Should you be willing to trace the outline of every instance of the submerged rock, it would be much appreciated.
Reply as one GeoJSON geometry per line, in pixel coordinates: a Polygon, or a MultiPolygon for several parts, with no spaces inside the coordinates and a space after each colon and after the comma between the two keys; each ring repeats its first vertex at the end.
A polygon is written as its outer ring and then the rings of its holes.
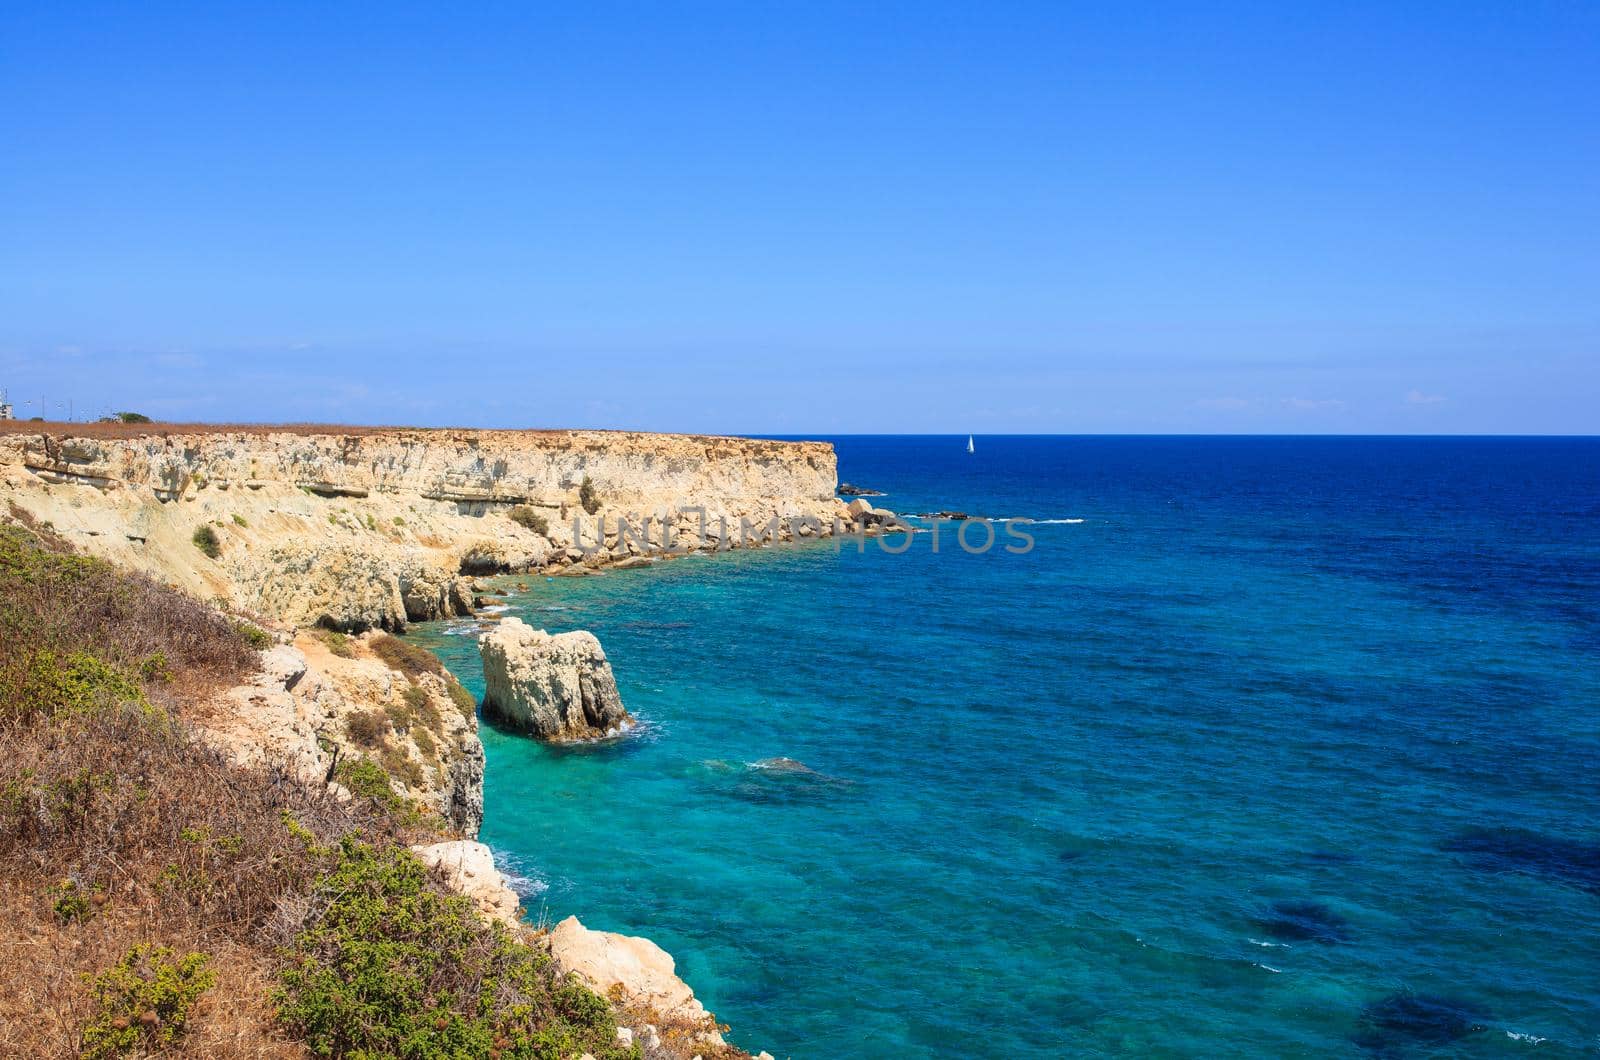
{"type": "Polygon", "coordinates": [[[611,667],[596,637],[585,630],[554,635],[530,627],[518,618],[507,618],[493,630],[482,635],[479,641],[484,668],[486,692],[483,705],[486,716],[520,732],[550,741],[590,740],[612,735],[632,721],[620,698],[611,667]]]}
{"type": "Polygon", "coordinates": [[[883,496],[882,491],[858,486],[848,482],[844,482],[839,485],[837,492],[840,496],[856,497],[865,496],[883,496]]]}
{"type": "Polygon", "coordinates": [[[773,758],[763,759],[753,763],[753,768],[780,772],[799,773],[817,775],[815,770],[795,759],[780,756],[773,758]]]}
{"type": "Polygon", "coordinates": [[[774,757],[750,763],[737,774],[737,781],[729,790],[732,795],[745,801],[760,804],[778,804],[819,801],[831,798],[853,787],[853,782],[816,771],[802,762],[788,757],[774,757]]]}
{"type": "Polygon", "coordinates": [[[1573,885],[1600,895],[1600,845],[1513,828],[1473,828],[1460,833],[1442,845],[1445,851],[1464,855],[1479,870],[1494,872],[1518,872],[1537,875],[1573,885]]]}
{"type": "Polygon", "coordinates": [[[1354,1041],[1362,1048],[1377,1055],[1397,1055],[1413,1046],[1428,1047],[1443,1046],[1484,1029],[1487,1014],[1471,1003],[1448,997],[1407,992],[1389,995],[1364,1007],[1354,1041]]]}
{"type": "Polygon", "coordinates": [[[1350,940],[1348,920],[1327,906],[1313,901],[1279,901],[1272,904],[1269,910],[1256,918],[1268,935],[1281,940],[1341,943],[1350,940]]]}

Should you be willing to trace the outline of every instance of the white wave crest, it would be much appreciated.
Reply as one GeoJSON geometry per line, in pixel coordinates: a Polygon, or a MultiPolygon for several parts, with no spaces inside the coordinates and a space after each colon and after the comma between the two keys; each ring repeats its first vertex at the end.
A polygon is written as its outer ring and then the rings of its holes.
{"type": "Polygon", "coordinates": [[[1080,518],[1067,518],[1037,519],[1029,517],[1003,517],[992,521],[1003,523],[1009,523],[1014,522],[1031,525],[1074,525],[1084,523],[1086,519],[1080,518]]]}

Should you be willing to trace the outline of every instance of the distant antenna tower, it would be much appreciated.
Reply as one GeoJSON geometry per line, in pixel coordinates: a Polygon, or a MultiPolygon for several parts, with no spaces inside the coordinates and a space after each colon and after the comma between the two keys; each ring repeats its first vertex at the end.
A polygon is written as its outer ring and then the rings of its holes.
{"type": "Polygon", "coordinates": [[[14,419],[13,407],[9,402],[7,392],[4,388],[0,388],[0,420],[10,420],[14,419]]]}

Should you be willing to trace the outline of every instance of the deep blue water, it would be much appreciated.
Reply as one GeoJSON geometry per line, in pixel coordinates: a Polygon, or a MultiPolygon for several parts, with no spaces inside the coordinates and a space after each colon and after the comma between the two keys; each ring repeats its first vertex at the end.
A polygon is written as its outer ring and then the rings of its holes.
{"type": "MultiPolygon", "coordinates": [[[[1035,524],[1032,552],[965,554],[949,535],[920,535],[905,555],[824,545],[698,558],[592,579],[537,579],[513,604],[534,625],[596,632],[644,731],[606,748],[556,751],[489,729],[486,840],[523,880],[531,910],[656,939],[741,1044],[795,1057],[1328,1056],[1562,1056],[1600,1053],[1600,440],[980,437],[970,457],[961,438],[837,438],[841,479],[884,489],[888,508],[1081,521],[1035,524]],[[751,768],[778,755],[803,761],[816,775],[751,768]]],[[[422,629],[474,692],[482,687],[473,640],[422,629]]]]}

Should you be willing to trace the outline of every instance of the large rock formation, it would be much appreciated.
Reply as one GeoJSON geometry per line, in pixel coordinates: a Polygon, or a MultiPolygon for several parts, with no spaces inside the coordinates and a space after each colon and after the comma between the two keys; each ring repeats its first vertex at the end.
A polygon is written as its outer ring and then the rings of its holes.
{"type": "Polygon", "coordinates": [[[303,631],[292,645],[280,645],[262,654],[262,668],[249,682],[223,692],[203,715],[195,718],[201,733],[214,745],[242,764],[279,764],[307,779],[321,781],[334,767],[368,757],[382,766],[396,795],[433,812],[456,832],[475,837],[483,819],[484,753],[469,699],[442,673],[403,674],[372,654],[367,637],[338,642],[343,655],[335,655],[317,635],[303,631]]]}
{"type": "MultiPolygon", "coordinates": [[[[218,429],[200,426],[36,425],[0,424],[0,501],[13,503],[84,550],[154,574],[200,597],[291,625],[327,624],[355,632],[464,613],[471,605],[463,574],[609,563],[668,545],[679,550],[744,546],[746,523],[756,537],[775,520],[811,520],[801,536],[824,536],[849,519],[835,493],[833,447],[818,443],[618,432],[471,431],[299,427],[218,429]],[[209,556],[192,542],[199,529],[208,526],[221,551],[209,556]]],[[[780,524],[778,539],[793,536],[780,524]]]]}
{"type": "Polygon", "coordinates": [[[595,739],[615,734],[632,720],[621,701],[612,671],[597,638],[585,630],[553,635],[531,627],[517,618],[508,618],[479,639],[485,678],[484,710],[486,717],[543,740],[560,741],[595,739]]]}

